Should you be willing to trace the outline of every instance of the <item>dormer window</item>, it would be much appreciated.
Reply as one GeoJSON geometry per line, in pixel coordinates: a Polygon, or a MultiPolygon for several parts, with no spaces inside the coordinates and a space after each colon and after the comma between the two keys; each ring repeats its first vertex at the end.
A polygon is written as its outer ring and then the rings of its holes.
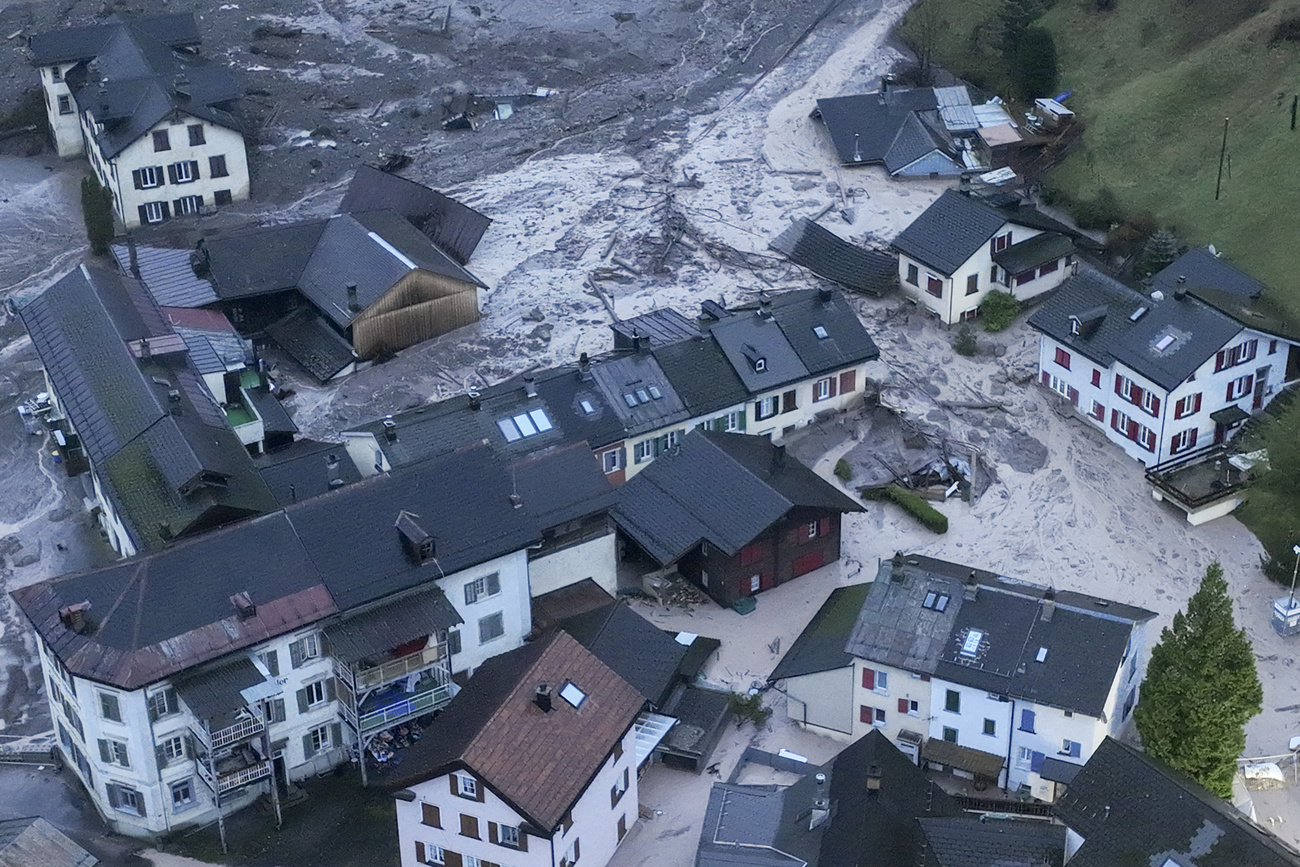
{"type": "Polygon", "coordinates": [[[766,371],[766,359],[761,357],[753,360],[754,371],[760,373],[766,371]]]}
{"type": "Polygon", "coordinates": [[[423,564],[433,560],[435,553],[434,538],[418,524],[419,515],[403,510],[399,512],[395,525],[402,539],[403,544],[410,556],[419,564],[423,564]]]}
{"type": "Polygon", "coordinates": [[[1081,327],[1081,321],[1077,316],[1069,316],[1070,328],[1070,333],[1075,336],[1079,335],[1081,327]]]}

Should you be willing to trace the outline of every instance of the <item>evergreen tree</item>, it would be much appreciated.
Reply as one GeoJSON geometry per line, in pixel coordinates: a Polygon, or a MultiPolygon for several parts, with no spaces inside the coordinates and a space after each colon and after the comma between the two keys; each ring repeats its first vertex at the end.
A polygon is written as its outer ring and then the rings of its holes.
{"type": "Polygon", "coordinates": [[[1149,276],[1159,272],[1170,264],[1177,258],[1179,251],[1179,239],[1171,229],[1157,229],[1150,237],[1144,247],[1139,262],[1136,276],[1141,277],[1149,276]]]}
{"type": "Polygon", "coordinates": [[[100,185],[94,177],[88,176],[81,181],[81,199],[86,229],[92,253],[98,256],[103,256],[109,254],[109,246],[114,234],[114,227],[112,205],[113,198],[110,190],[100,185]]]}
{"type": "Polygon", "coordinates": [[[1054,95],[1059,81],[1057,54],[1052,34],[1043,27],[1033,26],[1026,29],[1018,39],[1011,57],[1015,85],[1021,96],[1027,100],[1054,95]]]}
{"type": "Polygon", "coordinates": [[[1262,687],[1258,679],[1252,647],[1243,630],[1236,628],[1222,568],[1217,562],[1209,566],[1197,592],[1190,599],[1185,612],[1177,612],[1171,626],[1163,629],[1160,643],[1154,646],[1135,719],[1147,753],[1192,777],[1220,797],[1230,798],[1237,759],[1245,747],[1244,724],[1262,710],[1262,687]]]}

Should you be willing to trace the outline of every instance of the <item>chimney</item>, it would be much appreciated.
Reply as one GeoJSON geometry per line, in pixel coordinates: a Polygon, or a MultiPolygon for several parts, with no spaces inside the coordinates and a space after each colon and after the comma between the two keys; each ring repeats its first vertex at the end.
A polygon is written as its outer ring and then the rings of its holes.
{"type": "Polygon", "coordinates": [[[385,438],[389,442],[396,442],[398,438],[397,428],[396,424],[391,415],[387,415],[382,422],[385,438]]]}
{"type": "Polygon", "coordinates": [[[170,522],[165,521],[160,523],[159,528],[159,536],[165,541],[170,541],[175,537],[170,522]]]}
{"type": "Polygon", "coordinates": [[[522,378],[526,396],[530,398],[537,397],[538,394],[536,389],[535,378],[530,375],[526,375],[522,378]]]}
{"type": "Polygon", "coordinates": [[[868,768],[866,780],[866,787],[869,793],[878,794],[881,788],[882,772],[880,766],[873,762],[868,768]]]}
{"type": "Polygon", "coordinates": [[[335,453],[328,454],[326,463],[328,471],[332,474],[339,466],[339,459],[335,453]]]}
{"type": "Polygon", "coordinates": [[[833,298],[833,291],[828,287],[823,286],[818,289],[818,299],[823,304],[829,304],[833,298]]]}
{"type": "Polygon", "coordinates": [[[1176,286],[1174,290],[1174,298],[1177,300],[1183,300],[1186,296],[1186,279],[1185,275],[1179,275],[1177,279],[1176,286]]]}
{"type": "Polygon", "coordinates": [[[1041,622],[1051,622],[1055,608],[1055,598],[1056,594],[1054,588],[1049,588],[1045,591],[1042,603],[1040,617],[1041,622]]]}
{"type": "Polygon", "coordinates": [[[760,319],[769,320],[772,318],[771,307],[771,302],[765,293],[761,298],[759,303],[758,316],[760,319]]]}
{"type": "Polygon", "coordinates": [[[591,367],[588,353],[584,351],[581,354],[578,363],[578,372],[579,380],[585,382],[592,381],[591,367]]]}
{"type": "Polygon", "coordinates": [[[522,507],[522,497],[517,493],[511,493],[509,496],[509,501],[513,509],[518,509],[522,507]]]}
{"type": "Polygon", "coordinates": [[[816,790],[810,814],[809,831],[813,830],[826,823],[830,817],[829,801],[826,796],[826,777],[824,773],[815,774],[816,790]]]}
{"type": "Polygon", "coordinates": [[[230,601],[236,610],[240,620],[246,620],[256,614],[256,607],[247,591],[242,591],[230,597],[230,601]]]}
{"type": "Polygon", "coordinates": [[[887,94],[893,81],[893,75],[887,74],[881,77],[880,92],[882,96],[887,94]]]}
{"type": "Polygon", "coordinates": [[[357,294],[357,284],[351,283],[346,286],[348,309],[352,312],[359,312],[361,309],[357,294]]]}
{"type": "Polygon", "coordinates": [[[973,601],[977,599],[979,587],[975,570],[971,570],[965,582],[964,593],[965,600],[973,601]]]}
{"type": "Polygon", "coordinates": [[[470,388],[467,392],[470,410],[475,411],[479,411],[481,407],[481,401],[480,392],[474,388],[470,388]]]}
{"type": "Polygon", "coordinates": [[[535,691],[534,700],[535,705],[545,713],[549,713],[552,709],[552,692],[550,687],[547,683],[543,682],[538,684],[535,691]]]}
{"type": "Polygon", "coordinates": [[[150,347],[148,338],[146,337],[141,339],[140,344],[140,355],[141,359],[147,359],[151,358],[152,352],[150,347]]]}
{"type": "Polygon", "coordinates": [[[59,609],[59,618],[64,627],[79,634],[83,634],[90,630],[89,614],[92,605],[89,600],[63,607],[59,609]]]}
{"type": "Polygon", "coordinates": [[[784,467],[786,456],[786,447],[784,443],[774,444],[772,457],[771,472],[774,474],[778,472],[784,467]]]}

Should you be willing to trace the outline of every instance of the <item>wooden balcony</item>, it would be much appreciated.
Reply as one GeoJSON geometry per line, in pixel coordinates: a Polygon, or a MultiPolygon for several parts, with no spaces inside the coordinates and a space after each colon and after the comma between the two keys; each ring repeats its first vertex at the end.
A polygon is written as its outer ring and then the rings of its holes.
{"type": "Polygon", "coordinates": [[[445,645],[440,644],[376,666],[357,670],[343,664],[336,659],[334,663],[335,675],[349,686],[355,692],[366,692],[436,665],[444,658],[445,645]]]}
{"type": "Polygon", "coordinates": [[[218,760],[218,770],[214,780],[213,773],[206,760],[201,759],[195,762],[200,777],[213,792],[220,796],[272,776],[272,762],[257,760],[250,764],[244,764],[245,756],[233,756],[226,759],[218,760]],[[228,765],[228,769],[222,769],[223,764],[228,765]]]}

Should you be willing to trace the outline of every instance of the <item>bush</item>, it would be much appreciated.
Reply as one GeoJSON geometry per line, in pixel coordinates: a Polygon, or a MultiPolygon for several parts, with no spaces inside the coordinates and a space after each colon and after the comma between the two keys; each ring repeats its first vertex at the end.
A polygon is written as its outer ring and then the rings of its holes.
{"type": "Polygon", "coordinates": [[[730,693],[728,697],[728,708],[738,719],[738,724],[742,724],[746,721],[753,723],[756,728],[764,728],[773,713],[772,709],[763,707],[763,698],[761,693],[755,693],[751,695],[744,695],[737,693],[730,693]]]}
{"type": "Polygon", "coordinates": [[[963,356],[970,357],[975,355],[978,349],[976,340],[968,324],[963,323],[958,330],[956,338],[953,344],[954,351],[963,356]]]}
{"type": "Polygon", "coordinates": [[[979,312],[984,329],[989,332],[995,332],[1003,330],[1012,324],[1021,311],[1021,305],[1019,301],[1008,293],[996,290],[988,292],[979,308],[979,312]]]}
{"type": "Polygon", "coordinates": [[[841,458],[837,462],[833,471],[834,475],[846,482],[852,479],[853,473],[852,468],[846,459],[841,458]]]}
{"type": "Polygon", "coordinates": [[[1054,95],[1059,82],[1056,47],[1051,33],[1043,27],[1035,26],[1026,29],[1016,43],[1011,65],[1014,84],[1019,93],[1028,101],[1041,97],[1054,95]]]}
{"type": "Polygon", "coordinates": [[[1114,195],[1108,188],[1102,188],[1094,199],[1076,202],[1070,213],[1079,227],[1085,229],[1108,229],[1113,225],[1123,222],[1124,216],[1114,195]]]}
{"type": "Polygon", "coordinates": [[[110,189],[101,186],[93,175],[83,178],[81,186],[81,199],[86,230],[92,253],[98,256],[103,256],[109,254],[109,245],[114,235],[114,227],[112,206],[113,198],[110,189]]]}
{"type": "Polygon", "coordinates": [[[921,524],[937,534],[945,534],[948,528],[948,520],[946,516],[931,505],[927,500],[915,493],[896,485],[890,485],[882,488],[864,488],[859,492],[863,499],[876,500],[888,500],[894,502],[910,515],[918,520],[921,524]]]}

